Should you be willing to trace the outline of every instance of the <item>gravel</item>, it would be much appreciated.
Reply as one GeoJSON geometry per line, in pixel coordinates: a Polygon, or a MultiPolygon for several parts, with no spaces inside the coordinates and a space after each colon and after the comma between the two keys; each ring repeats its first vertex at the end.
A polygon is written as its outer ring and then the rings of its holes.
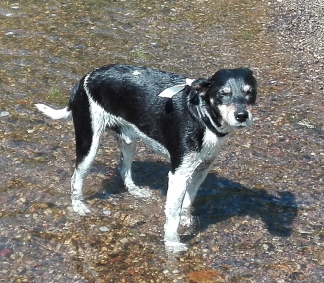
{"type": "MultiPolygon", "coordinates": [[[[322,0],[278,0],[275,8],[278,13],[278,16],[274,18],[277,20],[277,26],[280,35],[286,43],[289,43],[290,47],[294,49],[298,56],[312,56],[314,61],[320,60],[324,59],[324,3],[322,0]]],[[[311,57],[307,59],[311,64],[311,57]]]]}
{"type": "Polygon", "coordinates": [[[2,64],[0,114],[0,176],[0,282],[149,282],[174,283],[239,282],[306,282],[322,283],[324,275],[323,139],[324,127],[323,106],[323,3],[319,0],[219,1],[217,7],[213,6],[215,1],[207,0],[198,4],[188,1],[142,1],[138,7],[135,1],[114,1],[108,4],[103,1],[92,1],[91,6],[79,1],[51,1],[43,6],[45,13],[35,15],[38,5],[20,3],[19,9],[2,2],[0,10],[1,15],[12,13],[11,17],[3,17],[4,32],[0,36],[5,47],[0,50],[5,57],[2,64]],[[44,95],[51,86],[68,89],[83,71],[112,59],[135,64],[144,64],[188,73],[193,76],[209,74],[217,66],[250,65],[254,67],[260,87],[255,124],[251,129],[236,133],[232,136],[198,195],[195,213],[199,230],[192,235],[186,235],[189,245],[188,253],[171,256],[165,252],[163,244],[164,203],[168,169],[165,163],[139,145],[139,153],[134,164],[134,176],[140,185],[149,185],[155,197],[148,201],[133,198],[126,193],[117,172],[118,155],[113,138],[106,133],[97,159],[85,187],[87,201],[93,213],[87,217],[78,217],[71,209],[69,195],[69,179],[73,169],[74,151],[72,122],[49,121],[34,111],[33,103],[48,100],[44,95]],[[5,36],[13,30],[15,36],[5,36]]]}
{"type": "Polygon", "coordinates": [[[277,33],[278,38],[281,43],[280,48],[286,53],[290,52],[290,56],[299,63],[295,65],[297,69],[305,70],[306,77],[301,78],[316,83],[315,88],[323,90],[324,80],[323,81],[324,63],[324,1],[320,0],[278,0],[276,1],[268,1],[272,8],[272,23],[271,30],[277,33]]]}

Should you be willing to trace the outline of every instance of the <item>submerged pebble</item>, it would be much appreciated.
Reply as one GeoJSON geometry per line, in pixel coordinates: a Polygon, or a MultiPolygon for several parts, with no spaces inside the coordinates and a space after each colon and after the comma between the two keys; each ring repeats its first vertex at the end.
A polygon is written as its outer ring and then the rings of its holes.
{"type": "Polygon", "coordinates": [[[5,117],[9,115],[9,112],[5,111],[1,111],[3,112],[0,112],[0,117],[5,117]]]}
{"type": "Polygon", "coordinates": [[[108,232],[109,230],[109,228],[105,226],[102,226],[98,229],[102,232],[108,232]]]}
{"type": "Polygon", "coordinates": [[[109,210],[103,210],[103,214],[106,215],[111,215],[111,211],[109,210]]]}
{"type": "Polygon", "coordinates": [[[4,249],[0,252],[0,256],[2,257],[6,257],[6,258],[10,257],[13,252],[11,249],[6,248],[4,249]]]}

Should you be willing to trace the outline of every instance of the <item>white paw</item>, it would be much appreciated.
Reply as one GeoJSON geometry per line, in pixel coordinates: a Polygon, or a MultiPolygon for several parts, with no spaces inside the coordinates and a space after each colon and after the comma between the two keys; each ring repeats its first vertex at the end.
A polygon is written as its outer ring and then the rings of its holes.
{"type": "Polygon", "coordinates": [[[83,201],[79,200],[72,200],[72,207],[75,212],[82,216],[86,215],[91,213],[91,212],[84,203],[83,201]]]}
{"type": "Polygon", "coordinates": [[[176,253],[183,252],[189,249],[188,248],[186,245],[186,244],[178,242],[173,242],[165,241],[165,245],[166,251],[176,253]]]}
{"type": "Polygon", "coordinates": [[[139,187],[136,186],[128,188],[128,191],[131,195],[144,198],[148,198],[152,196],[152,193],[148,188],[144,187],[139,187]]]}

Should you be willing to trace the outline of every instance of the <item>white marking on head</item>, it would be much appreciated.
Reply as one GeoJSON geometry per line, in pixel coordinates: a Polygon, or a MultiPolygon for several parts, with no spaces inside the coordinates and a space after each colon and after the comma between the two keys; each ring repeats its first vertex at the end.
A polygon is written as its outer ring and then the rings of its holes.
{"type": "Polygon", "coordinates": [[[243,87],[243,91],[246,92],[250,91],[251,90],[251,86],[249,85],[244,85],[243,87]]]}
{"type": "Polygon", "coordinates": [[[231,92],[231,88],[229,87],[225,87],[221,90],[226,94],[230,94],[231,92]]]}

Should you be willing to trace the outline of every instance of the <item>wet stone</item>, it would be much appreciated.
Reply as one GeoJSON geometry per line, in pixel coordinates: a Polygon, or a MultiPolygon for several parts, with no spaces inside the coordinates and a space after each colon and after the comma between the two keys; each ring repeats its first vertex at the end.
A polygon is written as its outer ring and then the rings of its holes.
{"type": "MultiPolygon", "coordinates": [[[[9,116],[9,112],[5,111],[0,111],[0,117],[4,117],[9,116]]],[[[11,35],[9,34],[7,33],[7,35],[11,35]]]]}
{"type": "Polygon", "coordinates": [[[0,257],[8,258],[13,254],[13,250],[11,249],[5,248],[1,250],[0,253],[0,257]]]}
{"type": "Polygon", "coordinates": [[[111,211],[109,210],[103,210],[103,214],[107,216],[111,215],[111,211]]]}
{"type": "Polygon", "coordinates": [[[109,230],[109,228],[105,226],[102,226],[98,229],[102,232],[108,232],[109,230]]]}

